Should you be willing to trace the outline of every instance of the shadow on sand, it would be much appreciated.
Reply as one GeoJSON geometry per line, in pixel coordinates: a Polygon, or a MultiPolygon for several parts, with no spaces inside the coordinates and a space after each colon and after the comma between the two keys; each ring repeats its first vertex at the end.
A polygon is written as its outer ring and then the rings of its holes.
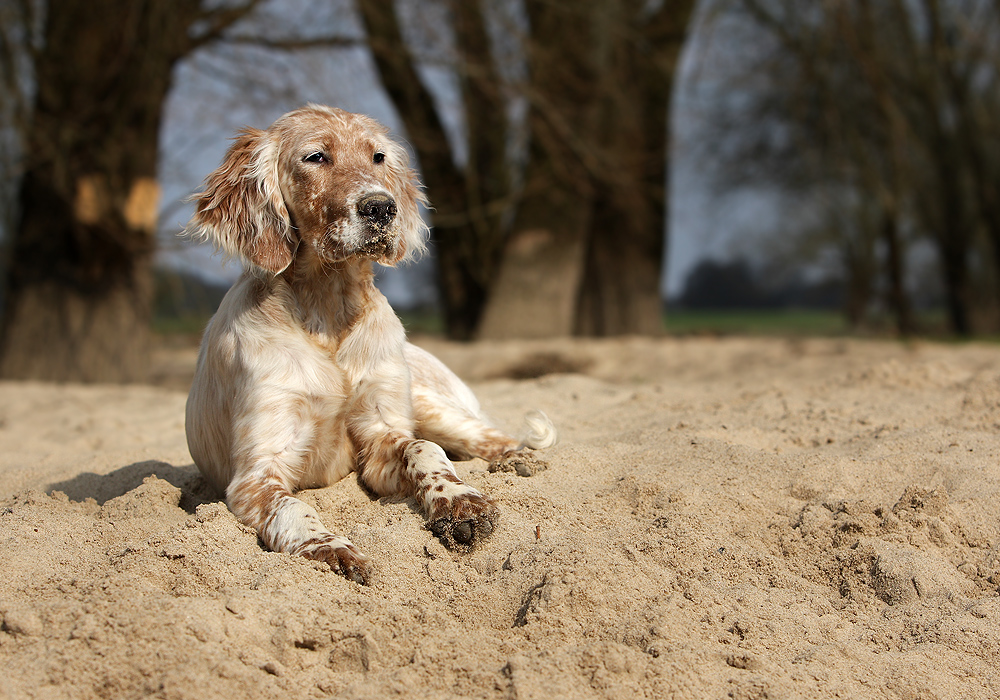
{"type": "Polygon", "coordinates": [[[109,500],[121,496],[140,485],[146,477],[153,475],[180,489],[182,493],[179,506],[188,512],[193,514],[198,505],[219,500],[220,496],[201,476],[194,464],[178,467],[155,459],[131,464],[104,475],[87,472],[77,475],[70,479],[48,485],[46,492],[61,491],[71,500],[81,502],[91,497],[101,506],[109,500]]]}

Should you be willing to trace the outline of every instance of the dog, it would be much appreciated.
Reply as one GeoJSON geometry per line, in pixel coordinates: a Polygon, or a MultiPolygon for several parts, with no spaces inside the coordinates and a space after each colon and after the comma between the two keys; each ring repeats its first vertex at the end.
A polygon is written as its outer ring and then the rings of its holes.
{"type": "Polygon", "coordinates": [[[315,510],[292,494],[299,489],[327,486],[354,472],[375,495],[414,498],[427,517],[429,529],[450,547],[465,552],[492,533],[499,517],[495,501],[460,480],[449,457],[494,461],[527,449],[543,449],[556,443],[556,430],[542,412],[528,413],[520,440],[489,425],[472,391],[431,354],[407,342],[403,326],[374,283],[373,262],[393,266],[424,251],[427,231],[418,207],[426,201],[405,151],[376,120],[337,109],[311,104],[282,116],[266,130],[245,129],[238,134],[220,166],[206,178],[202,191],[192,196],[197,208],[186,232],[246,262],[244,272],[226,295],[205,331],[186,409],[186,432],[190,453],[205,479],[224,495],[229,509],[271,549],[328,563],[334,571],[358,583],[366,583],[373,564],[349,540],[326,529],[315,510]]]}

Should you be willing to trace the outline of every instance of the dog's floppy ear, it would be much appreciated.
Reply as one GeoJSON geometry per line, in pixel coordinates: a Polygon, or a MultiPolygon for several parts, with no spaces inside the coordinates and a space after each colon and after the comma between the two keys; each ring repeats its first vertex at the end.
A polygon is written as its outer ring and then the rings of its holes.
{"type": "Polygon", "coordinates": [[[191,197],[197,204],[195,213],[186,231],[193,236],[212,241],[227,254],[242,257],[257,267],[275,274],[280,273],[291,264],[295,250],[290,217],[281,195],[278,179],[277,147],[266,132],[248,128],[240,132],[224,158],[222,165],[206,178],[203,191],[191,197]]]}

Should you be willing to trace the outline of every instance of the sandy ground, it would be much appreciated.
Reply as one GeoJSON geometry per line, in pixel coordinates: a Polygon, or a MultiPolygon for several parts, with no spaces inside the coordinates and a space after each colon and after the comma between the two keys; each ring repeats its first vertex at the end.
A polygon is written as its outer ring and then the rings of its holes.
{"type": "Polygon", "coordinates": [[[64,386],[5,383],[0,391],[0,698],[453,698],[998,698],[1000,688],[1000,347],[833,340],[708,339],[459,346],[431,340],[425,344],[471,381],[486,408],[502,426],[516,427],[526,409],[542,408],[558,423],[562,442],[543,453],[551,468],[529,478],[489,472],[480,460],[458,464],[460,475],[492,495],[503,508],[499,530],[472,554],[454,555],[435,540],[409,502],[371,499],[353,478],[302,495],[334,530],[345,533],[377,562],[369,588],[354,585],[311,562],[262,550],[255,536],[205,491],[184,445],[183,406],[194,353],[177,349],[160,357],[159,387],[64,386]]]}

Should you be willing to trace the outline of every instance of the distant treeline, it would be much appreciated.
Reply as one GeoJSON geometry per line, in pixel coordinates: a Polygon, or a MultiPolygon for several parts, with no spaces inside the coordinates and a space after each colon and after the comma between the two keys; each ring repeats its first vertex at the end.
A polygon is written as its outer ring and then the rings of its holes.
{"type": "Polygon", "coordinates": [[[802,274],[790,274],[776,280],[760,272],[743,258],[728,261],[707,259],[695,266],[688,275],[680,295],[670,300],[669,307],[695,310],[716,309],[811,309],[838,310],[843,308],[846,301],[846,285],[843,280],[829,277],[812,280],[805,279],[802,274]]]}
{"type": "Polygon", "coordinates": [[[154,271],[154,300],[153,317],[158,320],[174,320],[187,319],[203,321],[214,314],[229,287],[228,285],[209,282],[196,275],[158,266],[154,271]]]}

